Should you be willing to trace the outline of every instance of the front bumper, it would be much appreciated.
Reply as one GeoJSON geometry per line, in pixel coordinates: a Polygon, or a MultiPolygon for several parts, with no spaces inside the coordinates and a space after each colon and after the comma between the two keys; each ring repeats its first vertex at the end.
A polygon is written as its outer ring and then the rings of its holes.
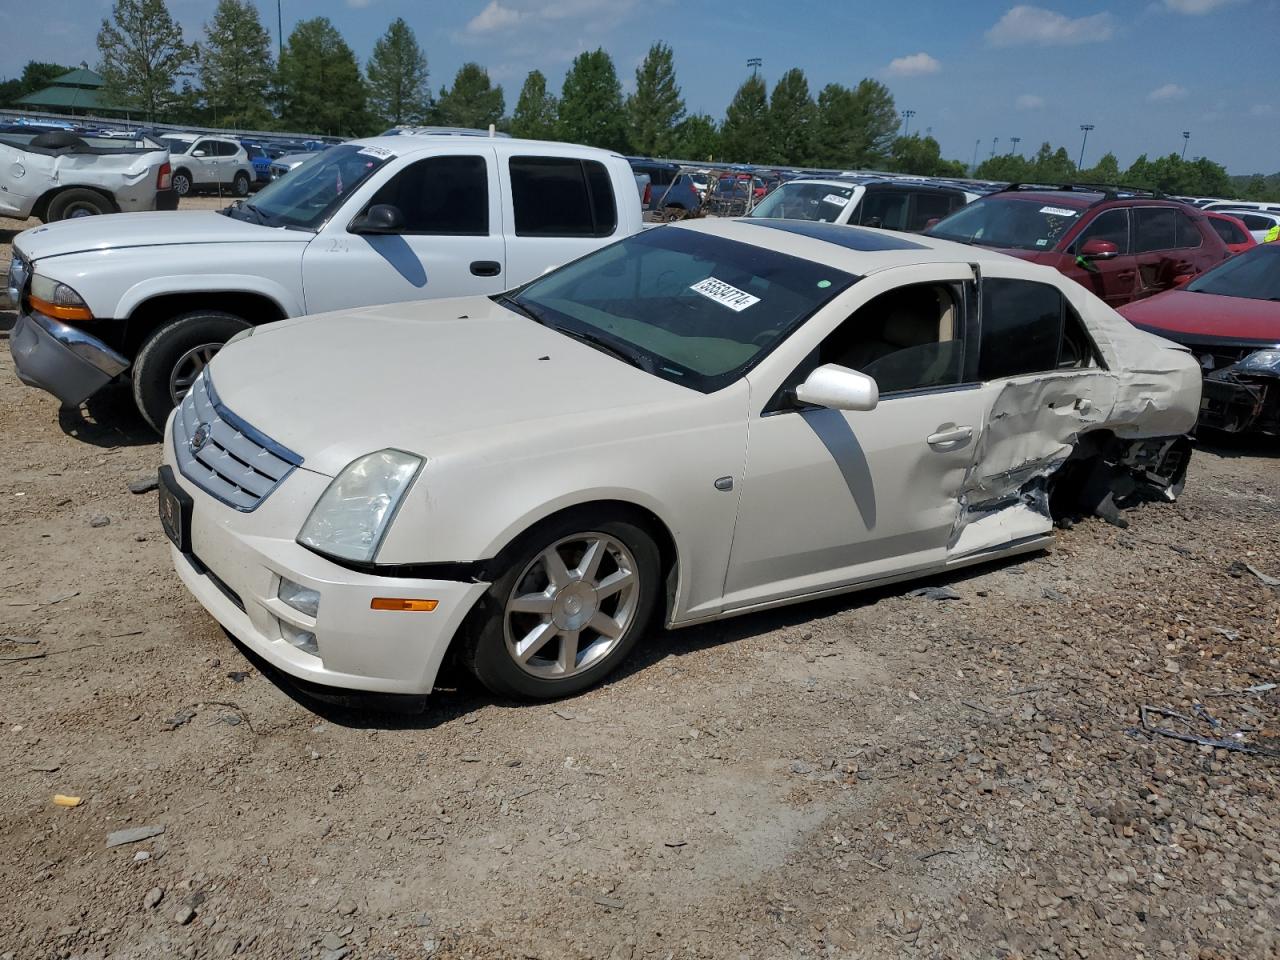
{"type": "Polygon", "coordinates": [[[1230,379],[1210,376],[1205,378],[1198,425],[1226,432],[1256,432],[1275,435],[1280,433],[1280,378],[1255,377],[1248,380],[1230,379]]]}
{"type": "Polygon", "coordinates": [[[465,618],[489,585],[485,583],[387,577],[358,573],[337,565],[295,543],[296,532],[329,482],[328,477],[298,467],[251,513],[240,512],[214,499],[180,473],[174,456],[171,419],[165,430],[164,459],[179,486],[194,502],[190,524],[190,555],[172,546],[171,556],[179,577],[210,614],[235,637],[282,672],[304,681],[336,688],[394,694],[429,694],[451,641],[465,618]],[[313,619],[282,602],[277,595],[282,577],[320,593],[318,615],[313,619]],[[438,605],[433,612],[372,611],[369,606],[375,596],[436,600],[438,605]],[[315,634],[318,656],[295,647],[284,639],[281,623],[315,634]]]}
{"type": "Polygon", "coordinates": [[[129,361],[101,341],[80,329],[39,314],[21,313],[10,334],[10,348],[18,377],[25,384],[42,389],[54,395],[66,405],[77,406],[129,367],[129,361]]]}

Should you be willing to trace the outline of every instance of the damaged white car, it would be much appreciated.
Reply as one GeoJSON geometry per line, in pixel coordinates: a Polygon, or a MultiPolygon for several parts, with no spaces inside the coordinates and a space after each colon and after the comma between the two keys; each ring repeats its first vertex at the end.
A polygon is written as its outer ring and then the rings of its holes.
{"type": "Polygon", "coordinates": [[[948,242],[817,222],[705,221],[644,231],[503,295],[383,306],[273,323],[239,335],[205,371],[167,425],[159,507],[178,573],[203,605],[246,646],[293,677],[330,687],[424,695],[450,650],[499,694],[544,699],[580,690],[615,670],[657,618],[670,628],[929,574],[1041,547],[1051,535],[1055,513],[1108,512],[1119,495],[1174,496],[1181,485],[1200,396],[1200,366],[1183,348],[1135,329],[1081,286],[1050,269],[948,242]]]}

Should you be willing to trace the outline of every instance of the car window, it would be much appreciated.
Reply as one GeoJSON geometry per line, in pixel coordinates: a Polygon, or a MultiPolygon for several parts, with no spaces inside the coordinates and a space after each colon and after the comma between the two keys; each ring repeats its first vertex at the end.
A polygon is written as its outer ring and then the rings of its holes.
{"type": "Polygon", "coordinates": [[[1114,243],[1120,255],[1125,255],[1130,252],[1129,233],[1129,211],[1123,207],[1101,212],[1087,224],[1073,242],[1071,252],[1078,253],[1089,240],[1098,239],[1114,243]]]}
{"type": "Polygon", "coordinates": [[[963,301],[961,290],[945,284],[923,284],[898,288],[877,296],[853,313],[822,342],[787,383],[794,388],[816,367],[830,362],[862,372],[875,379],[882,395],[960,384],[963,374],[963,325],[960,305],[963,301]]]}
{"type": "Polygon", "coordinates": [[[1140,253],[1168,250],[1176,247],[1176,212],[1173,208],[1143,207],[1134,210],[1135,224],[1135,253],[1140,253]]]}
{"type": "Polygon", "coordinates": [[[611,235],[618,225],[611,183],[606,167],[597,161],[554,157],[514,156],[509,161],[516,234],[522,236],[600,237],[611,235]]]}
{"type": "Polygon", "coordinates": [[[1232,214],[1243,221],[1248,229],[1253,230],[1269,230],[1276,222],[1264,216],[1255,214],[1232,214]]]}
{"type": "Polygon", "coordinates": [[[206,157],[217,156],[217,150],[215,141],[209,140],[201,140],[194,143],[191,152],[193,155],[198,151],[203,151],[206,157]]]}
{"type": "Polygon", "coordinates": [[[1056,200],[1033,199],[1007,194],[978,200],[954,212],[928,232],[931,236],[990,247],[1032,250],[1051,250],[1079,221],[1083,208],[1071,205],[1079,202],[1079,198],[1056,200]]]}
{"type": "Polygon", "coordinates": [[[403,234],[486,236],[490,231],[488,167],[483,156],[448,155],[422,159],[400,171],[379,189],[369,204],[390,204],[398,208],[404,217],[403,234]]]}
{"type": "Polygon", "coordinates": [[[750,215],[754,218],[789,219],[822,222],[836,222],[854,195],[855,187],[827,184],[795,182],[780,185],[756,206],[750,215]]]}
{"type": "Polygon", "coordinates": [[[1180,211],[1175,211],[1175,247],[1181,249],[1200,247],[1203,243],[1203,238],[1195,221],[1180,211]]]}
{"type": "Polygon", "coordinates": [[[1095,352],[1083,324],[1055,286],[1027,280],[985,278],[982,285],[978,379],[985,381],[1063,369],[1089,367],[1097,364],[1095,352]]]}
{"type": "Polygon", "coordinates": [[[1239,244],[1247,241],[1248,237],[1242,228],[1229,221],[1210,216],[1209,224],[1227,244],[1239,244]]]}
{"type": "Polygon", "coordinates": [[[1196,293],[1270,301],[1280,301],[1280,244],[1275,242],[1255,246],[1233,257],[1199,276],[1186,286],[1185,290],[1196,293]]]}
{"type": "Polygon", "coordinates": [[[288,176],[277,179],[266,185],[255,196],[251,213],[257,213],[267,225],[315,229],[322,223],[376,170],[391,159],[390,151],[371,150],[358,144],[343,144],[310,156],[288,176]]]}
{"type": "Polygon", "coordinates": [[[894,230],[907,230],[907,217],[909,194],[904,191],[868,189],[860,205],[860,217],[859,221],[862,225],[894,230]]]}
{"type": "Polygon", "coordinates": [[[913,232],[922,232],[931,220],[944,218],[956,206],[955,197],[950,194],[938,192],[918,192],[913,195],[913,201],[910,218],[906,229],[913,232]]]}

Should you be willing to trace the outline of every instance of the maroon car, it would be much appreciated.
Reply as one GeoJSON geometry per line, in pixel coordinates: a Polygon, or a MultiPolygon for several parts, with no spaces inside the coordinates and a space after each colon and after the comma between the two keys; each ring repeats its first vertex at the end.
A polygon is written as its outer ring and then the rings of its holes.
{"type": "Polygon", "coordinates": [[[932,236],[994,248],[1018,257],[1051,266],[1085,286],[1114,308],[1159,293],[1222,262],[1230,255],[1225,243],[1199,209],[1145,191],[1074,185],[1055,188],[1016,184],[982,198],[947,216],[927,231],[932,236]]]}
{"type": "Polygon", "coordinates": [[[1199,359],[1205,374],[1199,425],[1230,432],[1251,431],[1280,436],[1280,242],[1255,246],[1183,286],[1119,310],[1133,325],[1189,347],[1199,359]]]}

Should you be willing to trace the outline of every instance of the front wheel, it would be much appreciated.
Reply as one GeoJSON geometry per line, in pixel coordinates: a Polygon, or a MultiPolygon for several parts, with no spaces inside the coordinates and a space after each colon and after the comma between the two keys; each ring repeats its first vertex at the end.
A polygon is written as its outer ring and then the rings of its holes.
{"type": "Polygon", "coordinates": [[[213,310],[193,312],[176,317],[155,330],[143,344],[133,364],[133,393],[137,407],[149,424],[158,432],[162,431],[169,413],[185,396],[196,378],[212,358],[231,337],[250,326],[245,320],[233,314],[213,310]]]}
{"type": "Polygon", "coordinates": [[[551,699],[566,696],[591,686],[613,671],[628,655],[650,622],[657,596],[660,565],[657,547],[647,532],[629,522],[581,515],[569,516],[537,528],[506,553],[507,569],[492,585],[479,609],[481,619],[468,638],[464,659],[477,678],[496,694],[529,699],[551,699]]]}
{"type": "Polygon", "coordinates": [[[246,174],[240,172],[234,177],[233,186],[235,196],[244,197],[248,195],[250,186],[250,181],[246,174]]]}

